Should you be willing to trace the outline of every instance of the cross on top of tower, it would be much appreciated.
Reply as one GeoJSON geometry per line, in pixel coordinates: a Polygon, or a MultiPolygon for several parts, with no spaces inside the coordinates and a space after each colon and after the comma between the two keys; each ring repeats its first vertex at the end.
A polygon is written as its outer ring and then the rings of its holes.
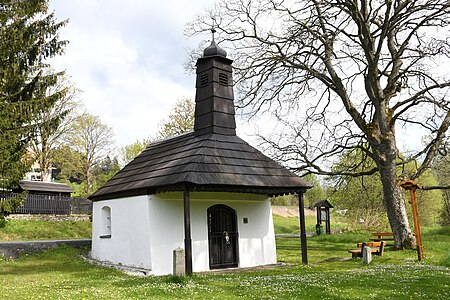
{"type": "Polygon", "coordinates": [[[214,56],[221,56],[226,57],[227,55],[226,51],[222,48],[217,45],[215,41],[215,35],[216,31],[214,23],[215,23],[215,18],[212,18],[212,20],[213,20],[211,29],[212,37],[211,43],[208,47],[204,49],[203,57],[214,56]]]}
{"type": "Polygon", "coordinates": [[[216,18],[212,17],[212,25],[211,29],[212,35],[212,41],[215,41],[215,32],[216,32],[214,24],[215,23],[215,19],[216,18]]]}

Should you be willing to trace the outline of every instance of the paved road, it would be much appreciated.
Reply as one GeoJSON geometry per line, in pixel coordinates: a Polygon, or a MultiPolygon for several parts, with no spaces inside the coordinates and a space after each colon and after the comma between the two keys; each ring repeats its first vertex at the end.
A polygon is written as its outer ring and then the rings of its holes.
{"type": "MultiPolygon", "coordinates": [[[[300,234],[275,234],[275,237],[300,237],[300,234]]],[[[316,233],[308,232],[306,234],[307,237],[311,237],[316,235],[316,233]]]]}
{"type": "Polygon", "coordinates": [[[25,253],[33,253],[43,251],[55,247],[62,245],[67,245],[78,248],[91,245],[91,239],[80,239],[78,240],[47,240],[33,241],[11,242],[0,242],[0,258],[7,259],[12,259],[16,258],[25,253]]]}

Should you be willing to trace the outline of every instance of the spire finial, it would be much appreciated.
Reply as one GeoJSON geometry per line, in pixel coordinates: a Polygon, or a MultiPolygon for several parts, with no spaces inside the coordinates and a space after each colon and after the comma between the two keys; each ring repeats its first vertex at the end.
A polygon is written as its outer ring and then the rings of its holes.
{"type": "Polygon", "coordinates": [[[218,46],[215,41],[215,35],[216,31],[215,27],[216,19],[215,17],[211,16],[212,22],[211,30],[212,36],[211,45],[204,49],[204,52],[203,57],[214,56],[219,56],[226,57],[226,51],[218,46]]]}
{"type": "Polygon", "coordinates": [[[216,21],[215,17],[211,17],[212,21],[212,25],[211,29],[212,35],[212,42],[215,42],[215,31],[216,33],[215,25],[215,21],[216,21]]]}

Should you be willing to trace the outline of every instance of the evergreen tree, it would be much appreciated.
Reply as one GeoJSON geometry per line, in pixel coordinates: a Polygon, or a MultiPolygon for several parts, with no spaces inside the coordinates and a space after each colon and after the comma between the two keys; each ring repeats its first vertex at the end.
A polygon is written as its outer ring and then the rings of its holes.
{"type": "Polygon", "coordinates": [[[99,188],[103,185],[120,170],[120,169],[117,157],[112,158],[108,155],[103,159],[99,162],[99,163],[94,169],[93,173],[94,173],[95,180],[93,184],[93,190],[97,190],[99,188]]]}
{"type": "MultiPolygon", "coordinates": [[[[41,112],[51,108],[53,104],[60,96],[58,92],[52,95],[46,95],[47,88],[54,85],[61,73],[43,73],[48,66],[44,60],[61,54],[67,42],[59,40],[58,30],[65,25],[67,21],[57,22],[53,13],[48,13],[48,0],[4,0],[0,5],[0,181],[0,188],[3,192],[16,186],[30,166],[32,159],[27,158],[27,148],[37,126],[36,116],[41,112]]],[[[0,201],[0,219],[13,212],[23,199],[24,195],[20,197],[0,201]]]]}

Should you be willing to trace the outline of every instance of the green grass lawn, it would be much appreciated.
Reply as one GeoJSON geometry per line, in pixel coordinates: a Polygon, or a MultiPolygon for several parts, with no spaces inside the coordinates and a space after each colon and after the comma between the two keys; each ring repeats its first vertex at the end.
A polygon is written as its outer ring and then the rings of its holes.
{"type": "MultiPolygon", "coordinates": [[[[57,221],[59,222],[36,220],[9,220],[3,228],[0,227],[0,241],[16,241],[37,240],[60,239],[76,239],[91,238],[91,223],[82,221],[57,221]]],[[[274,215],[273,217],[274,221],[275,233],[299,234],[299,217],[289,217],[285,218],[280,216],[274,215]]],[[[306,232],[315,232],[316,218],[315,216],[306,216],[306,232]]],[[[332,230],[338,230],[344,228],[345,224],[341,224],[336,221],[332,221],[332,230]]]]}
{"type": "Polygon", "coordinates": [[[5,226],[0,229],[0,241],[23,241],[38,240],[61,239],[80,239],[91,238],[91,222],[83,221],[54,221],[32,220],[8,220],[5,226]]]}
{"type": "MultiPolygon", "coordinates": [[[[274,229],[276,234],[299,234],[300,230],[299,217],[282,217],[277,215],[273,215],[274,225],[274,229]]],[[[306,232],[316,232],[316,229],[315,229],[317,221],[315,214],[314,216],[305,216],[305,222],[306,232]]],[[[330,218],[331,222],[331,230],[334,231],[346,229],[347,225],[339,222],[330,218]]],[[[323,227],[323,232],[325,229],[323,227]]]]}
{"type": "Polygon", "coordinates": [[[308,252],[309,264],[305,266],[301,265],[300,243],[298,238],[277,238],[277,252],[278,260],[286,265],[269,270],[237,272],[198,274],[188,278],[171,276],[153,277],[133,277],[112,269],[94,266],[82,260],[80,255],[86,252],[67,247],[62,247],[38,254],[31,255],[12,261],[0,261],[0,299],[140,299],[147,298],[165,299],[326,299],[450,299],[450,227],[423,229],[425,257],[423,262],[416,262],[416,251],[395,251],[388,248],[383,257],[375,257],[370,265],[363,265],[360,259],[340,260],[351,256],[346,250],[353,248],[356,242],[369,238],[369,233],[347,233],[335,235],[324,235],[308,238],[308,252]]]}

